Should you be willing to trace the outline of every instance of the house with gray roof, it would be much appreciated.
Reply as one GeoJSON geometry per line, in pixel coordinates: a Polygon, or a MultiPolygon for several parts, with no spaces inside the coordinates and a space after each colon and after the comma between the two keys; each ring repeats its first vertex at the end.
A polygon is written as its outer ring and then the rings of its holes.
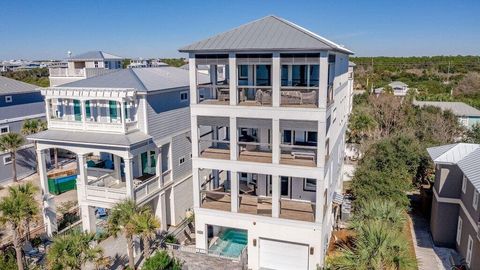
{"type": "MultiPolygon", "coordinates": [[[[409,90],[409,89],[408,85],[400,81],[394,81],[388,84],[388,86],[392,89],[394,97],[395,96],[403,97],[406,96],[409,90]]],[[[377,95],[378,95],[384,92],[384,87],[382,87],[374,89],[374,93],[377,95]]]]}
{"type": "MultiPolygon", "coordinates": [[[[43,98],[37,86],[11,79],[6,77],[0,76],[0,136],[9,133],[20,133],[24,120],[37,119],[45,119],[45,107],[43,102],[43,98]]],[[[25,144],[17,154],[17,177],[20,179],[35,172],[36,165],[34,149],[32,144],[25,144]]],[[[12,160],[10,154],[0,152],[0,184],[5,184],[12,180],[12,160]]]]}
{"type": "Polygon", "coordinates": [[[124,58],[113,54],[102,51],[90,51],[84,53],[72,56],[67,59],[67,67],[53,67],[49,68],[49,74],[50,86],[55,86],[62,85],[67,83],[92,77],[112,72],[122,68],[124,58]]]}
{"type": "MultiPolygon", "coordinates": [[[[49,149],[55,148],[70,152],[77,160],[76,170],[64,173],[76,176],[78,201],[81,209],[83,229],[92,232],[97,230],[95,213],[98,208],[108,208],[125,199],[134,199],[138,204],[150,205],[161,221],[163,230],[172,225],[177,225],[185,216],[186,211],[191,208],[192,178],[191,166],[189,73],[185,70],[167,66],[155,68],[144,68],[126,69],[43,89],[42,94],[45,98],[46,115],[48,123],[48,130],[27,137],[37,143],[37,155],[39,159],[39,171],[45,203],[44,215],[47,231],[50,235],[57,230],[53,196],[49,189],[49,180],[51,173],[46,171],[45,158],[49,149]]],[[[206,83],[210,78],[199,75],[199,80],[206,83]]]]}
{"type": "Polygon", "coordinates": [[[456,249],[458,253],[462,255],[468,268],[474,270],[480,269],[480,206],[479,202],[480,198],[480,145],[476,144],[459,143],[428,148],[427,150],[435,165],[435,180],[433,190],[433,194],[431,214],[430,227],[433,239],[436,245],[450,247],[456,249]]]}
{"type": "Polygon", "coordinates": [[[189,55],[192,145],[193,203],[195,218],[196,251],[208,254],[221,252],[236,260],[247,257],[248,269],[318,269],[323,267],[328,244],[342,204],[341,196],[343,180],[344,138],[352,101],[353,67],[349,63],[350,50],[285,19],[275,16],[268,16],[184,46],[178,50],[189,55]],[[198,72],[208,70],[210,84],[199,81],[198,72]],[[226,72],[220,77],[221,67],[226,72]]]}
{"type": "Polygon", "coordinates": [[[428,101],[418,101],[414,100],[413,103],[414,105],[422,107],[427,106],[431,106],[439,108],[443,110],[448,110],[452,112],[458,119],[461,124],[466,127],[470,128],[474,125],[480,123],[480,110],[477,109],[465,103],[461,102],[450,102],[428,101]]]}

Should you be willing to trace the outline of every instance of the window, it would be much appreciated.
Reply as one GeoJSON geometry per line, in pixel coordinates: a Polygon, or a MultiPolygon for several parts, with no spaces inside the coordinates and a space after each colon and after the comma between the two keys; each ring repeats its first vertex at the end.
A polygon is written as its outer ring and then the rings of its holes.
{"type": "Polygon", "coordinates": [[[5,102],[7,103],[11,103],[13,100],[12,96],[5,96],[5,102]]]}
{"type": "Polygon", "coordinates": [[[4,165],[7,165],[12,163],[12,158],[10,154],[7,155],[3,157],[3,161],[4,165]]]}
{"type": "Polygon", "coordinates": [[[179,165],[181,165],[185,163],[185,157],[181,157],[179,160],[179,165]]]}
{"type": "Polygon", "coordinates": [[[186,90],[185,92],[181,92],[180,95],[180,101],[187,101],[188,99],[188,93],[186,90]]]}
{"type": "Polygon", "coordinates": [[[469,268],[470,268],[471,261],[472,257],[473,244],[473,240],[471,236],[469,235],[468,239],[467,250],[466,258],[466,262],[469,268]]]}
{"type": "Polygon", "coordinates": [[[305,178],[304,181],[304,185],[303,187],[304,191],[316,191],[316,179],[305,178]]]}
{"type": "Polygon", "coordinates": [[[0,127],[0,135],[3,134],[9,133],[9,126],[4,126],[0,127]]]}
{"type": "Polygon", "coordinates": [[[287,144],[291,144],[292,140],[292,131],[290,130],[284,130],[283,135],[283,143],[287,144]]]}
{"type": "Polygon", "coordinates": [[[466,193],[467,181],[467,179],[465,175],[463,176],[462,185],[462,192],[465,193],[466,193]]]}
{"type": "Polygon", "coordinates": [[[109,62],[104,62],[104,66],[107,70],[109,67],[109,62]]]}
{"type": "Polygon", "coordinates": [[[473,198],[473,207],[476,211],[478,207],[479,196],[479,193],[475,188],[473,198]]]}
{"type": "Polygon", "coordinates": [[[314,132],[310,131],[308,132],[307,133],[307,142],[312,143],[314,143],[316,146],[317,140],[317,132],[314,132]]]}
{"type": "Polygon", "coordinates": [[[463,221],[461,217],[458,217],[457,232],[456,239],[457,245],[460,245],[461,240],[461,236],[462,232],[463,221]]]}
{"type": "Polygon", "coordinates": [[[95,61],[94,64],[95,68],[98,68],[98,61],[95,61]]]}

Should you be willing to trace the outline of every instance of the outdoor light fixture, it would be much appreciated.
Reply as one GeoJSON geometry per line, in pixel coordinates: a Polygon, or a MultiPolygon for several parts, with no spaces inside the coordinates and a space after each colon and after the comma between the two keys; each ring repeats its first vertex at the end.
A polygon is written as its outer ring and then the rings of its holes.
{"type": "Polygon", "coordinates": [[[257,241],[256,239],[253,239],[253,246],[256,247],[257,241]]]}

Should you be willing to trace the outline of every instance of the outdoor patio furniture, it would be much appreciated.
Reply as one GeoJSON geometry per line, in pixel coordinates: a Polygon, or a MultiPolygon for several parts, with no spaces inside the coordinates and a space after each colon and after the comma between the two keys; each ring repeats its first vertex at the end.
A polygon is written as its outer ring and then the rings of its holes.
{"type": "Polygon", "coordinates": [[[291,153],[295,160],[297,158],[310,159],[314,160],[315,158],[315,153],[314,151],[300,150],[302,151],[296,150],[297,151],[292,151],[291,153]]]}
{"type": "Polygon", "coordinates": [[[264,104],[271,104],[272,100],[271,92],[270,91],[262,90],[257,90],[255,96],[255,101],[263,105],[264,104]]]}

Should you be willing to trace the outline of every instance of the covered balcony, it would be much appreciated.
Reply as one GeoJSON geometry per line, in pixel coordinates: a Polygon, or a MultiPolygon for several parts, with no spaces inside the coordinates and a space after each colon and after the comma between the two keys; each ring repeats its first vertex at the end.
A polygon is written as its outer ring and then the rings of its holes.
{"type": "Polygon", "coordinates": [[[209,209],[255,215],[293,220],[315,222],[316,179],[309,179],[286,177],[273,177],[270,175],[202,169],[200,170],[201,188],[201,207],[209,209]],[[271,181],[278,181],[275,184],[271,181]],[[277,192],[272,192],[277,188],[277,192]]]}
{"type": "Polygon", "coordinates": [[[48,121],[49,128],[68,129],[80,130],[113,132],[126,133],[137,129],[137,113],[138,105],[135,99],[109,100],[101,99],[83,100],[68,98],[47,98],[46,101],[48,121]]]}
{"type": "Polygon", "coordinates": [[[229,118],[223,117],[203,117],[201,116],[198,118],[199,134],[200,137],[198,141],[199,145],[199,155],[200,157],[216,159],[223,159],[230,160],[230,145],[229,122],[229,118]]]}
{"type": "Polygon", "coordinates": [[[238,160],[251,162],[272,163],[272,152],[271,135],[272,121],[269,119],[257,119],[237,118],[238,146],[238,160]]]}
{"type": "Polygon", "coordinates": [[[281,73],[280,106],[289,107],[302,107],[313,108],[318,107],[319,97],[319,54],[281,54],[281,73]]]}
{"type": "Polygon", "coordinates": [[[318,126],[318,122],[308,121],[298,121],[280,120],[281,133],[280,156],[280,163],[282,164],[302,166],[315,167],[317,166],[318,140],[318,136],[317,132],[318,126]]]}

